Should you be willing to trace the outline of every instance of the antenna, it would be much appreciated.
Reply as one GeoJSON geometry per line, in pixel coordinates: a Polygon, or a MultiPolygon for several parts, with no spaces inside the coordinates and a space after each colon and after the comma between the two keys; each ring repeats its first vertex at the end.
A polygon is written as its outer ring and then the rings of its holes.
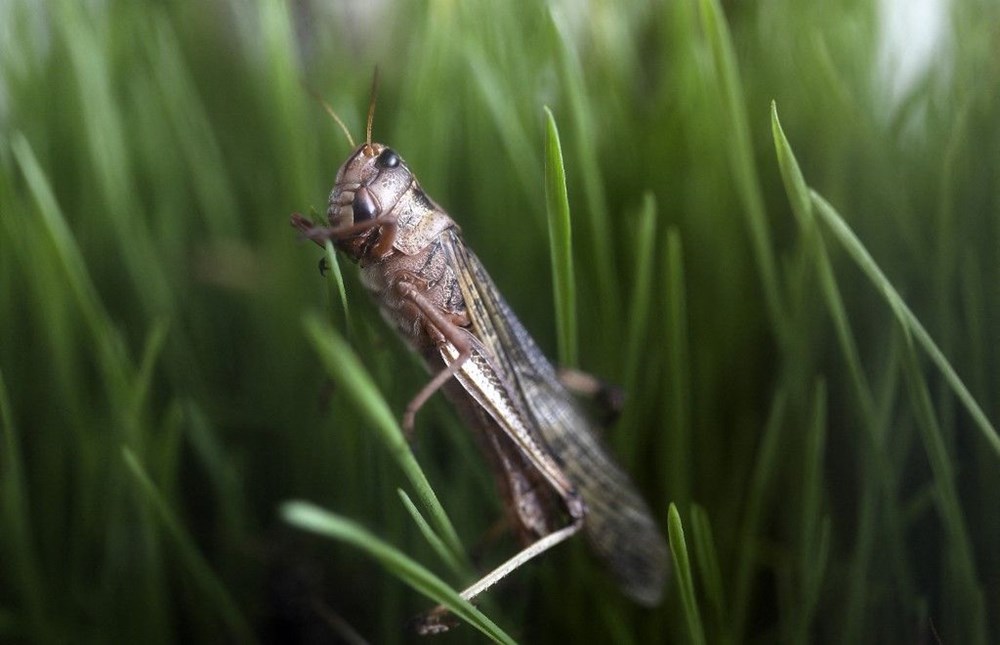
{"type": "Polygon", "coordinates": [[[339,126],[345,135],[352,149],[356,146],[352,136],[344,122],[328,103],[315,91],[303,81],[302,85],[310,95],[322,105],[327,113],[332,117],[339,126]]]}
{"type": "Polygon", "coordinates": [[[372,127],[375,108],[379,76],[378,66],[376,64],[374,71],[370,95],[370,99],[367,122],[366,139],[366,145],[370,148],[372,140],[372,127]]]}

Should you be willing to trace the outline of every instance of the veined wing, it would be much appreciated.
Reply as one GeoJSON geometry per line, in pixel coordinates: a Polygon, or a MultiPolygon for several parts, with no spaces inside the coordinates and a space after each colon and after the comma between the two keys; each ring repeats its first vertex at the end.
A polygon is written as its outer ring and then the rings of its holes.
{"type": "Polygon", "coordinates": [[[444,243],[449,263],[455,268],[472,326],[470,331],[482,346],[482,351],[501,382],[506,383],[511,404],[522,411],[541,436],[557,464],[581,494],[588,508],[583,528],[593,550],[603,561],[625,593],[643,605],[655,605],[660,601],[668,569],[667,547],[646,505],[625,473],[606,451],[592,430],[591,422],[572,395],[559,382],[554,368],[512,312],[476,256],[454,230],[444,233],[448,238],[444,243]]]}

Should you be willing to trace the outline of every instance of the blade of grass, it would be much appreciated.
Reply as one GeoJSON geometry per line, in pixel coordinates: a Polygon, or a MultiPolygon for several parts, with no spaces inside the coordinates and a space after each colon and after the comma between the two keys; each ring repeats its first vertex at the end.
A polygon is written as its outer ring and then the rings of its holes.
{"type": "MultiPolygon", "coordinates": [[[[656,222],[656,200],[651,192],[646,192],[643,204],[636,217],[636,223],[631,227],[636,237],[631,245],[634,251],[634,265],[626,332],[624,391],[639,400],[643,395],[640,391],[640,379],[644,369],[642,357],[649,354],[648,333],[653,296],[652,282],[653,258],[656,240],[655,228],[656,222]]],[[[636,453],[643,448],[639,441],[627,440],[628,434],[623,433],[616,436],[615,448],[624,464],[635,463],[636,453]]],[[[621,417],[621,428],[636,427],[640,422],[637,417],[642,413],[639,407],[626,406],[621,417]]],[[[676,499],[672,491],[668,491],[671,499],[676,499]]]]}
{"type": "Polygon", "coordinates": [[[537,190],[537,179],[538,175],[537,156],[531,142],[534,137],[529,132],[525,122],[512,102],[507,90],[509,82],[498,75],[498,66],[489,60],[480,43],[470,40],[465,40],[463,48],[471,79],[481,98],[503,136],[501,140],[526,194],[534,194],[537,190]]]}
{"type": "Polygon", "coordinates": [[[731,642],[730,626],[727,621],[726,608],[723,590],[723,581],[710,522],[707,513],[704,508],[697,504],[693,504],[691,510],[691,530],[696,561],[701,579],[705,589],[705,593],[712,610],[712,620],[709,625],[714,624],[720,635],[719,642],[731,642]]]}
{"type": "Polygon", "coordinates": [[[826,560],[828,556],[830,522],[821,516],[823,493],[823,469],[826,435],[827,396],[825,381],[820,380],[815,387],[813,405],[813,418],[808,427],[802,475],[802,517],[801,521],[799,563],[800,574],[799,589],[804,601],[795,615],[792,630],[795,642],[807,642],[825,572],[826,560]]]}
{"type": "Polygon", "coordinates": [[[201,466],[208,479],[209,494],[219,501],[219,525],[235,534],[246,526],[246,496],[239,471],[222,441],[217,429],[213,427],[206,413],[193,401],[185,401],[182,405],[182,413],[185,423],[185,437],[189,444],[195,459],[201,466]]]}
{"type": "Polygon", "coordinates": [[[344,317],[344,326],[350,332],[352,328],[349,307],[343,275],[339,265],[338,257],[331,241],[327,240],[325,244],[325,252],[326,264],[327,270],[331,276],[332,286],[335,289],[343,311],[344,317]]]}
{"type": "Polygon", "coordinates": [[[47,642],[54,637],[52,626],[46,616],[45,583],[33,538],[34,532],[29,514],[30,502],[26,485],[24,465],[9,396],[3,373],[0,370],[0,428],[2,432],[3,448],[0,452],[0,517],[3,517],[4,540],[0,545],[6,546],[4,560],[12,566],[13,581],[19,588],[30,633],[37,642],[47,642]]]}
{"type": "MultiPolygon", "coordinates": [[[[152,329],[148,332],[142,356],[135,379],[131,384],[131,388],[129,416],[134,419],[137,427],[139,417],[147,402],[155,367],[163,349],[169,327],[169,321],[163,317],[154,322],[152,329]]],[[[130,437],[132,441],[139,440],[140,436],[130,437]]]]}
{"type": "Polygon", "coordinates": [[[953,464],[940,428],[926,383],[919,367],[913,341],[907,329],[903,327],[904,346],[903,369],[917,422],[935,481],[935,505],[948,538],[948,569],[955,569],[955,578],[946,577],[946,584],[954,585],[949,604],[954,611],[962,614],[962,619],[955,621],[956,627],[963,629],[959,641],[973,643],[984,643],[988,642],[985,607],[980,581],[976,577],[976,563],[956,485],[953,464]]]}
{"type": "Polygon", "coordinates": [[[396,489],[404,506],[411,516],[421,533],[432,548],[449,568],[458,576],[467,577],[471,574],[453,555],[420,512],[405,491],[401,489],[396,489]]]}
{"type": "Polygon", "coordinates": [[[888,550],[891,563],[904,597],[911,598],[915,592],[909,565],[905,558],[905,527],[897,509],[893,470],[887,454],[884,429],[890,426],[877,415],[870,383],[862,366],[860,353],[825,245],[817,227],[807,185],[778,119],[776,104],[771,102],[772,133],[779,165],[788,198],[808,251],[814,259],[823,299],[833,323],[840,351],[848,368],[849,379],[859,410],[864,448],[860,455],[863,469],[863,478],[855,553],[849,576],[848,606],[843,623],[847,640],[856,639],[871,586],[869,582],[877,522],[882,521],[891,546],[888,550]]]}
{"type": "Polygon", "coordinates": [[[690,500],[692,477],[689,455],[691,443],[690,409],[692,392],[690,378],[687,296],[682,242],[678,230],[672,226],[667,232],[666,257],[667,341],[667,355],[669,370],[669,389],[665,399],[667,407],[664,417],[670,421],[671,452],[676,456],[668,474],[668,497],[682,504],[690,500]]]}
{"type": "Polygon", "coordinates": [[[19,133],[14,135],[12,149],[33,195],[47,236],[55,250],[60,263],[59,267],[93,338],[109,392],[125,391],[127,379],[127,362],[122,341],[101,302],[81,253],[63,216],[44,172],[39,165],[28,141],[19,133]]]}
{"type": "Polygon", "coordinates": [[[668,513],[668,530],[669,542],[674,564],[674,568],[688,629],[690,640],[697,645],[703,645],[706,641],[696,598],[692,573],[680,517],[675,505],[671,502],[668,513]]]}
{"type": "Polygon", "coordinates": [[[966,387],[947,359],[868,252],[864,246],[836,210],[819,194],[810,189],[810,195],[816,213],[890,306],[895,316],[928,355],[967,410],[989,445],[1000,458],[1000,435],[966,387]]]}
{"type": "Polygon", "coordinates": [[[598,150],[596,133],[583,81],[584,75],[567,21],[561,19],[556,8],[549,8],[549,20],[559,59],[560,85],[566,88],[572,137],[575,144],[577,166],[581,175],[588,216],[591,256],[594,260],[593,267],[599,297],[602,328],[609,334],[615,335],[620,326],[621,296],[617,283],[618,265],[608,213],[607,201],[597,156],[598,150]]]}
{"type": "Polygon", "coordinates": [[[281,514],[285,521],[301,529],[342,541],[360,549],[379,562],[385,569],[417,591],[437,603],[445,606],[456,616],[474,627],[495,642],[514,644],[514,640],[441,579],[394,547],[379,538],[355,522],[328,512],[307,502],[299,501],[288,501],[281,506],[281,514]]]}
{"type": "Polygon", "coordinates": [[[173,541],[185,569],[197,583],[207,597],[212,599],[215,607],[233,636],[238,642],[247,643],[257,642],[253,631],[240,611],[239,606],[199,550],[195,541],[163,497],[134,453],[130,449],[122,447],[122,459],[138,486],[142,501],[149,507],[160,520],[169,536],[173,541]]]}
{"type": "Polygon", "coordinates": [[[746,616],[751,604],[751,582],[758,563],[758,551],[759,531],[763,518],[763,508],[770,484],[775,473],[775,466],[788,396],[783,387],[776,391],[772,402],[771,411],[758,447],[745,502],[743,503],[744,515],[740,532],[740,553],[735,577],[734,592],[733,634],[738,635],[744,634],[746,616]]]}
{"type": "Polygon", "coordinates": [[[730,33],[718,0],[700,0],[702,27],[711,49],[716,82],[732,143],[729,156],[739,196],[742,200],[771,325],[780,344],[784,345],[788,335],[775,260],[760,184],[755,164],[746,110],[746,104],[730,33]]]}
{"type": "Polygon", "coordinates": [[[456,531],[409,447],[395,418],[374,382],[340,334],[313,314],[308,314],[303,320],[306,331],[330,375],[347,394],[378,435],[401,470],[414,486],[420,499],[429,512],[437,531],[452,553],[453,559],[463,563],[468,561],[456,531]]]}
{"type": "Polygon", "coordinates": [[[646,192],[635,223],[632,227],[635,232],[635,237],[632,247],[634,251],[634,266],[631,299],[629,305],[625,370],[625,392],[636,392],[636,384],[639,377],[639,370],[644,344],[648,342],[647,332],[652,304],[652,284],[653,258],[656,240],[656,227],[657,207],[655,197],[652,192],[646,192]]]}
{"type": "Polygon", "coordinates": [[[576,301],[576,288],[572,252],[572,228],[563,158],[557,125],[551,110],[544,106],[546,125],[545,152],[545,189],[556,318],[559,359],[563,366],[578,368],[576,301]]]}

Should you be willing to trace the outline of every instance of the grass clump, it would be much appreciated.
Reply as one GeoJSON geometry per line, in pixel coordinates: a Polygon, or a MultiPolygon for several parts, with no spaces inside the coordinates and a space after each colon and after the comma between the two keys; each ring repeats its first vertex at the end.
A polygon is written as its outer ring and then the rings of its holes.
{"type": "MultiPolygon", "coordinates": [[[[942,21],[939,53],[908,87],[894,82],[880,2],[722,4],[716,1],[591,3],[585,17],[564,3],[398,3],[358,12],[279,0],[153,7],[116,0],[102,4],[8,2],[0,19],[0,640],[20,642],[280,641],[315,634],[390,643],[406,640],[405,622],[433,601],[451,602],[474,627],[497,640],[740,641],[997,641],[1000,594],[1000,461],[998,243],[999,76],[993,32],[1000,10],[988,2],[952,3],[942,21]],[[314,268],[321,252],[297,241],[286,216],[324,207],[337,167],[348,154],[343,138],[302,85],[317,89],[359,138],[374,64],[383,73],[373,137],[398,149],[432,197],[449,211],[513,308],[549,355],[628,387],[626,408],[605,438],[670,535],[678,567],[661,608],[641,611],[620,597],[576,539],[534,562],[471,608],[455,600],[453,591],[518,547],[509,539],[479,541],[502,514],[489,474],[468,431],[437,398],[418,415],[416,444],[406,445],[396,423],[427,374],[380,319],[347,262],[324,280],[314,268]]],[[[479,637],[465,626],[454,639],[479,637]]]]}

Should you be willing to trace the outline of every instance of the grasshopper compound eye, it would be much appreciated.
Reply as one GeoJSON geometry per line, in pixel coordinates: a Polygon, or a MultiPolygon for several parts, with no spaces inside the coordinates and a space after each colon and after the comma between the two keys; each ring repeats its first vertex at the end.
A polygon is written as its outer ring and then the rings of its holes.
{"type": "Polygon", "coordinates": [[[363,186],[357,189],[352,203],[353,219],[354,223],[364,222],[372,219],[376,216],[378,208],[373,197],[367,187],[363,186]]]}
{"type": "Polygon", "coordinates": [[[400,165],[401,160],[397,153],[390,148],[385,148],[379,155],[376,161],[376,166],[383,169],[388,169],[395,168],[400,165]]]}

